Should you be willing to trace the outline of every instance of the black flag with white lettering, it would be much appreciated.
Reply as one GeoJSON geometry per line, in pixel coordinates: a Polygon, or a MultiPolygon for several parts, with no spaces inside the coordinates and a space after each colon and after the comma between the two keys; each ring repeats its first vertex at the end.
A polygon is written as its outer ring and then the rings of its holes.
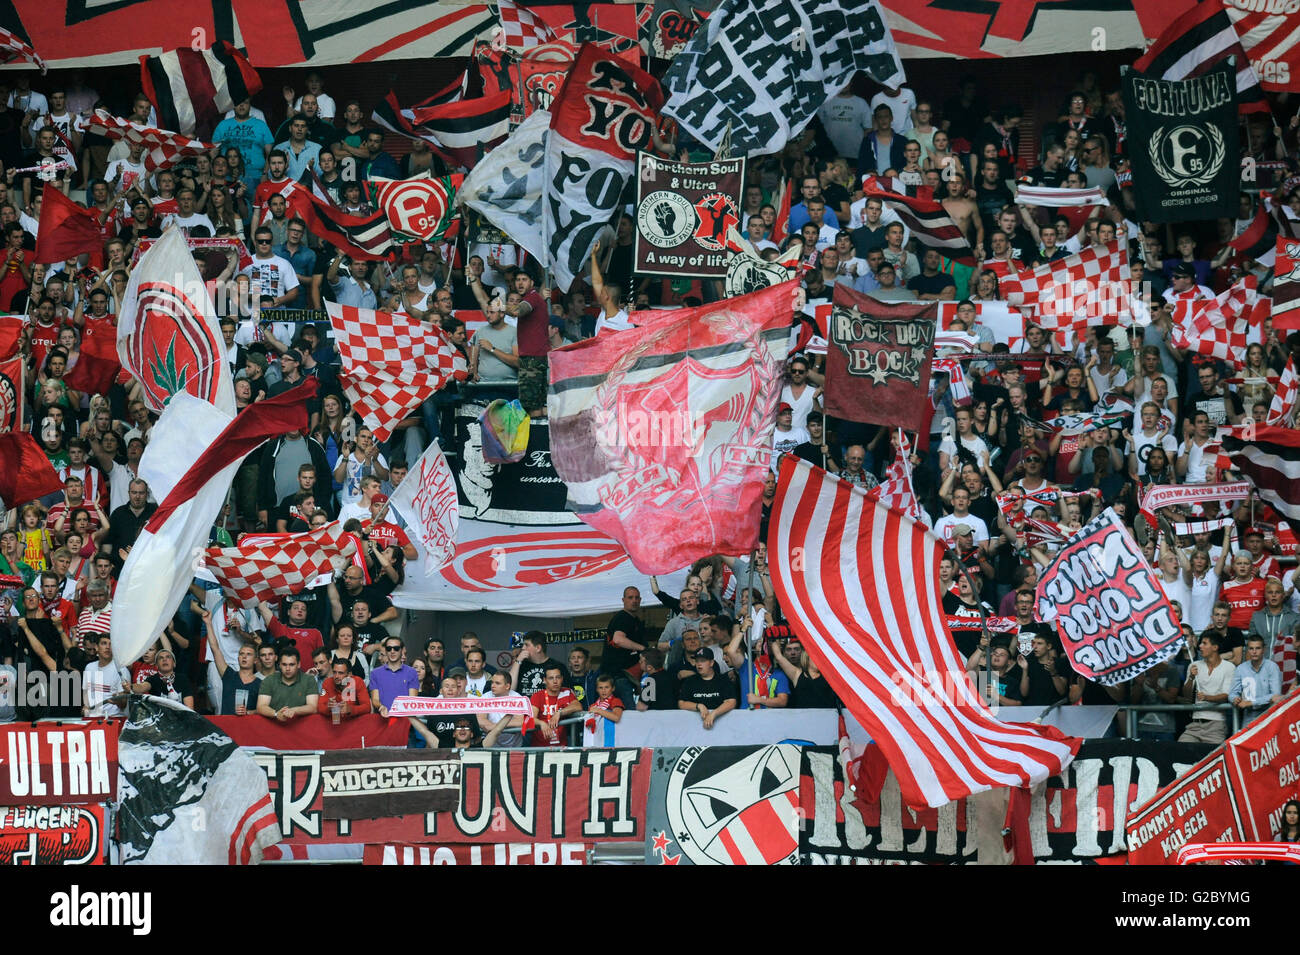
{"type": "Polygon", "coordinates": [[[1231,57],[1210,71],[1181,80],[1170,81],[1128,69],[1122,79],[1129,142],[1137,218],[1161,223],[1234,216],[1240,176],[1240,151],[1238,142],[1236,73],[1231,57]]]}

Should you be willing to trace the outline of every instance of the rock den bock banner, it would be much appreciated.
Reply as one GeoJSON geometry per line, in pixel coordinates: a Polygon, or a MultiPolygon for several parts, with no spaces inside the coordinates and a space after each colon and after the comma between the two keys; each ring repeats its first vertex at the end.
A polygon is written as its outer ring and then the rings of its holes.
{"type": "Polygon", "coordinates": [[[759,2],[755,0],[726,0],[694,34],[684,50],[675,57],[663,81],[671,96],[664,112],[678,121],[682,129],[714,151],[730,130],[732,151],[738,155],[760,155],[782,149],[788,140],[802,131],[827,99],[840,91],[859,69],[880,84],[898,86],[904,82],[903,69],[880,7],[874,0],[801,0],[797,2],[759,2]]]}
{"type": "Polygon", "coordinates": [[[1039,580],[1036,595],[1039,618],[1056,621],[1068,659],[1077,672],[1108,687],[1129,680],[1176,653],[1183,641],[1172,607],[1141,552],[1113,510],[1109,508],[1074,535],[1039,580]]]}
{"type": "Polygon", "coordinates": [[[636,234],[636,272],[669,276],[720,277],[728,272],[728,229],[740,227],[740,204],[745,162],[743,158],[693,164],[665,161],[643,152],[638,155],[637,195],[635,210],[636,234]]]}
{"type": "Polygon", "coordinates": [[[1175,222],[1234,215],[1240,172],[1240,159],[1235,69],[1226,62],[1204,74],[1179,81],[1169,81],[1127,70],[1121,80],[1126,112],[1128,142],[1135,144],[1130,153],[1138,218],[1161,222],[1175,222]]]}
{"type": "Polygon", "coordinates": [[[920,433],[927,433],[932,410],[927,399],[937,312],[935,304],[890,304],[881,302],[840,284],[836,286],[828,332],[825,403],[827,413],[843,419],[866,423],[885,424],[920,433]]]}
{"type": "Polygon", "coordinates": [[[548,408],[554,466],[569,488],[569,506],[586,523],[622,544],[641,573],[668,573],[710,554],[747,555],[757,542],[762,475],[768,467],[783,365],[787,351],[792,282],[741,297],[697,308],[657,313],[642,327],[595,338],[551,352],[548,408]]]}

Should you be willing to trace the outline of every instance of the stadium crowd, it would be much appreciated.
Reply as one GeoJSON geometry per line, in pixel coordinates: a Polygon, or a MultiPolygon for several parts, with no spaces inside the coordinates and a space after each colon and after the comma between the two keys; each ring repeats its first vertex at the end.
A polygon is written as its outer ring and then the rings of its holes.
{"type": "MultiPolygon", "coordinates": [[[[365,179],[450,171],[422,142],[404,142],[366,124],[372,103],[330,94],[325,76],[311,72],[279,102],[240,103],[213,133],[214,151],[150,172],[139,150],[86,131],[86,120],[102,97],[82,81],[0,73],[0,221],[5,247],[0,312],[23,316],[24,420],[63,480],[62,491],[34,501],[11,501],[0,544],[0,672],[11,684],[0,721],[64,711],[12,700],[18,667],[81,673],[85,715],[115,715],[127,686],[216,712],[287,722],[317,713],[336,718],[386,711],[397,696],[528,696],[535,717],[413,719],[412,746],[565,744],[566,720],[586,711],[616,721],[625,709],[696,711],[706,731],[733,709],[837,706],[835,695],[784,623],[764,558],[699,560],[676,595],[647,582],[670,616],[661,632],[647,624],[639,590],[628,589],[598,651],[552,644],[533,629],[501,670],[489,665],[484,642],[468,633],[454,649],[407,626],[390,598],[417,552],[387,499],[429,440],[455,454],[455,384],[427,403],[382,444],[351,410],[339,381],[339,354],[320,309],[326,301],[405,313],[447,333],[466,359],[472,384],[517,397],[532,416],[544,415],[548,350],[628,323],[636,310],[689,306],[721,298],[721,282],[658,279],[633,272],[634,220],[622,217],[611,248],[593,255],[591,275],[561,295],[509,243],[407,246],[396,264],[356,261],[320,241],[284,200],[284,183],[314,177],[346,211],[369,211],[365,179]],[[112,335],[132,267],[144,244],[172,225],[194,238],[240,239],[250,257],[202,243],[193,251],[213,293],[240,409],[316,377],[308,430],[271,441],[243,465],[210,543],[228,545],[243,532],[301,532],[338,520],[364,537],[364,557],[329,581],[251,611],[221,602],[199,578],[159,642],[125,674],[114,665],[109,632],[117,573],[157,502],[137,473],[155,418],[128,374],[97,395],[68,385],[87,337],[112,335]],[[105,265],[33,262],[44,192],[54,188],[98,210],[105,265]],[[756,616],[766,622],[763,638],[749,639],[756,616]]],[[[947,329],[974,335],[977,355],[964,357],[968,395],[936,373],[929,451],[910,455],[916,494],[934,530],[950,546],[937,581],[958,648],[973,675],[994,674],[990,695],[1000,705],[1198,703],[1208,708],[1191,714],[1143,713],[1138,724],[1144,738],[1223,740],[1227,702],[1251,718],[1294,687],[1294,640],[1300,620],[1293,535],[1276,512],[1257,497],[1163,509],[1154,527],[1138,511],[1146,487],[1232,480],[1218,456],[1217,428],[1266,418],[1286,361],[1300,351],[1300,336],[1257,327],[1242,370],[1173,345],[1173,303],[1217,294],[1248,272],[1267,290],[1271,271],[1225,245],[1248,226],[1263,201],[1300,220],[1298,181],[1282,176],[1280,189],[1242,191],[1237,218],[1163,226],[1133,220],[1123,101],[1092,72],[1062,92],[1060,114],[1024,138],[1020,106],[964,77],[947,101],[881,88],[870,101],[846,89],[781,154],[749,162],[740,230],[768,260],[797,245],[809,314],[842,282],[884,301],[936,300],[955,304],[947,329]],[[1053,627],[1034,620],[1034,583],[1063,540],[1108,506],[1124,518],[1177,606],[1188,641],[1182,653],[1127,684],[1105,688],[1073,673],[1053,627]],[[1003,341],[980,318],[1000,302],[999,282],[1009,273],[1117,239],[1125,242],[1147,319],[1131,327],[1092,326],[1080,341],[1027,324],[1003,341]],[[959,275],[863,189],[865,177],[941,203],[975,250],[978,267],[959,275]],[[1019,184],[1104,189],[1109,204],[1050,210],[1016,202],[1019,184]],[[1066,436],[1051,424],[1056,415],[1093,415],[1096,427],[1066,436]],[[788,226],[776,221],[782,182],[793,190],[788,226]],[[989,637],[986,617],[1015,621],[989,637]],[[1227,527],[1178,533],[1227,516],[1227,527]],[[1276,662],[1291,653],[1290,685],[1276,662]]],[[[865,488],[877,487],[896,454],[890,430],[829,418],[822,412],[823,355],[798,351],[789,359],[773,444],[865,488]]],[[[1253,119],[1243,130],[1247,155],[1283,163],[1296,131],[1253,119]]],[[[137,95],[128,118],[150,124],[150,101],[137,95]]],[[[708,158],[683,137],[670,153],[708,158]]],[[[776,489],[770,476],[764,489],[764,523],[776,489]]]]}

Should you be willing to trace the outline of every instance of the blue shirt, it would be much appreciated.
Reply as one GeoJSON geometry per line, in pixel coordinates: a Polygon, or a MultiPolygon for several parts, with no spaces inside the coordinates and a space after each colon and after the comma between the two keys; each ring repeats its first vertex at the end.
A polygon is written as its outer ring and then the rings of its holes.
{"type": "Polygon", "coordinates": [[[1233,703],[1243,698],[1253,704],[1252,709],[1262,709],[1268,707],[1272,696],[1280,695],[1282,690],[1282,678],[1280,668],[1272,660],[1264,659],[1257,672],[1248,660],[1236,667],[1228,700],[1233,703]]]}
{"type": "MultiPolygon", "coordinates": [[[[791,207],[789,218],[788,234],[797,234],[803,225],[811,221],[805,203],[800,203],[791,207]]],[[[824,215],[823,224],[838,230],[839,226],[837,215],[827,206],[824,215]]]]}
{"type": "Polygon", "coordinates": [[[783,693],[788,695],[790,691],[789,681],[782,670],[774,664],[770,672],[761,680],[751,660],[747,659],[738,670],[739,696],[739,709],[749,709],[748,694],[753,693],[765,699],[773,699],[783,693]]]}
{"type": "Polygon", "coordinates": [[[402,665],[396,672],[386,665],[372,670],[370,677],[370,689],[378,691],[380,705],[386,708],[391,706],[393,700],[400,696],[418,695],[419,685],[419,677],[415,670],[407,665],[402,665]]]}
{"type": "Polygon", "coordinates": [[[213,132],[213,141],[220,145],[223,149],[233,145],[239,149],[245,168],[246,178],[253,179],[260,178],[266,161],[262,146],[273,142],[273,137],[266,122],[252,116],[242,122],[233,117],[222,120],[213,132]]]}
{"type": "MultiPolygon", "coordinates": [[[[287,246],[283,245],[273,248],[273,254],[280,256],[290,263],[297,275],[310,277],[315,271],[317,261],[315,252],[305,245],[300,246],[297,252],[291,254],[287,246]]],[[[306,291],[308,283],[303,282],[300,278],[295,298],[284,304],[283,308],[298,308],[305,309],[310,307],[310,299],[306,291]]]]}
{"type": "Polygon", "coordinates": [[[288,158],[287,173],[288,178],[295,180],[302,179],[307,172],[310,165],[315,163],[320,156],[321,145],[307,140],[301,152],[295,153],[290,142],[286,141],[276,144],[273,149],[283,151],[288,158]]]}
{"type": "Polygon", "coordinates": [[[864,293],[868,293],[881,287],[875,276],[869,270],[857,277],[853,284],[853,288],[858,291],[864,293]]]}

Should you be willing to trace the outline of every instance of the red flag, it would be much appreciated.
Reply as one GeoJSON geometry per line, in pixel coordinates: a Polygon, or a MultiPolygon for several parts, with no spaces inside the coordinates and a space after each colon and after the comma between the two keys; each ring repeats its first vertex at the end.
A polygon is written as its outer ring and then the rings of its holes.
{"type": "Polygon", "coordinates": [[[768,550],[777,596],[804,648],[849,710],[886,755],[907,805],[939,807],[970,794],[998,787],[1032,784],[1062,772],[1082,741],[1067,738],[1054,728],[998,722],[977,694],[946,626],[936,580],[945,545],[928,529],[869,499],[863,491],[789,454],[782,461],[769,527],[768,550]]]}
{"type": "Polygon", "coordinates": [[[22,355],[16,355],[12,358],[0,361],[0,432],[17,431],[23,427],[25,363],[22,355]]]}
{"type": "Polygon", "coordinates": [[[849,420],[887,425],[926,435],[933,410],[927,398],[934,333],[938,323],[936,303],[884,303],[840,283],[834,288],[832,316],[829,320],[825,393],[826,413],[849,420]]]}
{"type": "Polygon", "coordinates": [[[72,369],[65,374],[64,381],[68,387],[89,394],[105,394],[122,371],[114,339],[107,335],[91,335],[83,338],[78,359],[72,369]]]}
{"type": "Polygon", "coordinates": [[[786,283],[703,307],[633,315],[640,327],[605,335],[551,352],[549,413],[552,462],[568,488],[568,505],[584,522],[622,543],[641,573],[664,573],[711,554],[747,555],[757,543],[763,480],[769,468],[782,371],[788,348],[791,301],[797,282],[786,283]]]}
{"type": "Polygon", "coordinates": [[[0,470],[0,496],[6,507],[12,508],[62,489],[62,481],[38,442],[30,433],[22,431],[0,432],[0,460],[5,464],[0,470]]]}
{"type": "Polygon", "coordinates": [[[56,186],[42,191],[43,201],[34,259],[37,264],[61,263],[84,253],[90,253],[90,265],[101,269],[103,262],[103,236],[100,226],[100,214],[98,210],[84,207],[67,198],[56,186]]]}
{"type": "Polygon", "coordinates": [[[788,229],[791,205],[792,179],[787,179],[782,186],[782,190],[775,217],[770,239],[776,246],[781,246],[790,233],[788,229]]]}
{"type": "Polygon", "coordinates": [[[21,316],[13,316],[5,315],[0,317],[0,361],[15,355],[18,351],[21,343],[21,337],[25,322],[21,316]]]}

